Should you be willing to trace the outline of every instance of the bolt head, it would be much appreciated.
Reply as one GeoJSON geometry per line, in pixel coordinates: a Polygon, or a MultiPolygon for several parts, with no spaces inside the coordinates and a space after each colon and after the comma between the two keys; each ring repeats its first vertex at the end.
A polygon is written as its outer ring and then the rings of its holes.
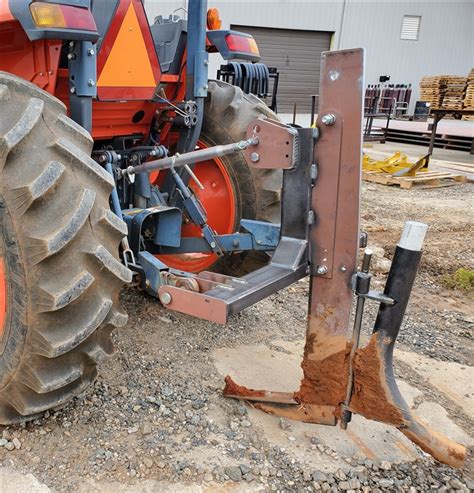
{"type": "Polygon", "coordinates": [[[334,114],[325,114],[327,115],[323,115],[321,119],[322,123],[329,126],[334,125],[336,121],[336,118],[334,114]]]}
{"type": "Polygon", "coordinates": [[[95,86],[95,81],[93,79],[89,79],[88,81],[88,85],[91,87],[95,86]]]}
{"type": "Polygon", "coordinates": [[[328,274],[327,273],[328,271],[327,266],[323,265],[321,265],[317,267],[317,274],[322,275],[328,274]]]}
{"type": "Polygon", "coordinates": [[[95,54],[95,50],[93,49],[89,49],[87,53],[88,53],[89,56],[94,56],[95,54]]]}
{"type": "Polygon", "coordinates": [[[167,292],[165,292],[160,295],[160,301],[161,301],[163,305],[168,305],[170,304],[172,300],[172,295],[167,292]]]}
{"type": "Polygon", "coordinates": [[[347,271],[347,267],[345,266],[343,266],[340,268],[341,272],[346,272],[347,271]]]}
{"type": "Polygon", "coordinates": [[[75,94],[76,90],[76,89],[75,87],[71,87],[70,89],[70,93],[73,94],[75,94]]]}
{"type": "Polygon", "coordinates": [[[253,163],[257,163],[260,159],[260,157],[258,153],[254,152],[251,155],[251,160],[253,163]]]}

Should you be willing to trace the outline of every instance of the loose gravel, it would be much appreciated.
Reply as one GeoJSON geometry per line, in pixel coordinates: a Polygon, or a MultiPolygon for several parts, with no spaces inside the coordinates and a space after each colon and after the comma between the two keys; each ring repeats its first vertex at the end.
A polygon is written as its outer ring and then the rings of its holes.
{"type": "MultiPolygon", "coordinates": [[[[343,457],[322,443],[315,434],[307,437],[304,446],[307,456],[330,458],[336,466],[331,472],[309,466],[307,460],[296,457],[285,444],[271,445],[260,428],[251,422],[246,405],[222,398],[222,376],[216,370],[212,355],[213,349],[245,344],[271,345],[275,340],[299,341],[304,333],[308,283],[304,280],[236,316],[224,327],[165,311],[157,301],[131,289],[123,291],[123,302],[130,315],[129,325],[114,336],[117,351],[114,357],[103,364],[94,387],[61,410],[48,413],[31,423],[2,428],[0,442],[0,466],[13,467],[33,473],[38,479],[59,492],[74,491],[84,479],[138,484],[142,479],[208,485],[211,490],[218,485],[238,483],[253,489],[260,487],[268,491],[379,492],[396,491],[468,492],[474,490],[474,484],[466,473],[440,464],[426,455],[413,462],[396,463],[368,460],[364,455],[343,457]]],[[[474,186],[467,185],[445,189],[407,191],[374,185],[364,186],[363,225],[370,233],[370,242],[379,246],[374,287],[381,287],[386,277],[386,259],[390,259],[405,218],[428,221],[430,227],[419,277],[400,339],[403,348],[440,360],[472,365],[473,343],[471,294],[445,290],[441,277],[461,266],[472,268],[473,221],[465,203],[473,197],[474,186]]],[[[459,415],[458,424],[470,432],[461,409],[446,398],[451,413],[459,415]]],[[[373,323],[377,307],[369,306],[366,315],[366,328],[373,323]]],[[[412,383],[413,375],[404,367],[397,370],[399,376],[412,383]]],[[[291,422],[280,420],[280,429],[291,432],[291,422]]],[[[430,396],[430,388],[420,382],[420,388],[430,396]]]]}

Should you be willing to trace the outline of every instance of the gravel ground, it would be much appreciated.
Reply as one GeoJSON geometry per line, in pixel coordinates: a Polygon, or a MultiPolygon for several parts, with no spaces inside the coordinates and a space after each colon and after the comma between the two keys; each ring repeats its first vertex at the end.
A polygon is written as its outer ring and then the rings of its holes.
{"type": "MultiPolygon", "coordinates": [[[[145,479],[191,484],[215,485],[238,483],[255,490],[261,487],[270,491],[329,491],[370,492],[393,491],[473,491],[474,485],[467,473],[444,466],[424,455],[415,461],[401,463],[379,462],[360,456],[340,457],[330,448],[323,445],[315,434],[308,436],[304,446],[308,455],[323,454],[333,458],[337,467],[331,473],[309,466],[284,446],[270,445],[262,431],[250,421],[246,405],[221,397],[222,377],[216,370],[212,355],[213,349],[244,344],[270,344],[276,340],[299,341],[304,333],[308,287],[304,280],[234,317],[226,328],[166,311],[153,299],[130,289],[123,292],[123,302],[130,315],[128,327],[114,335],[117,353],[102,365],[100,375],[93,388],[61,410],[22,426],[3,428],[0,443],[0,465],[32,473],[41,481],[57,491],[76,491],[83,480],[108,481],[136,484],[145,479]]],[[[403,348],[440,360],[472,365],[474,316],[472,294],[446,290],[441,278],[459,267],[473,268],[473,184],[429,190],[403,190],[375,185],[363,186],[363,226],[370,234],[370,244],[377,245],[375,287],[384,283],[386,265],[406,219],[423,220],[430,226],[420,273],[400,339],[403,348]]],[[[428,398],[437,398],[467,433],[472,432],[472,422],[454,402],[417,378],[410,370],[402,365],[397,368],[398,376],[421,389],[428,398]]],[[[375,307],[369,307],[366,317],[367,326],[375,314],[375,307]]],[[[291,426],[283,420],[279,423],[282,429],[291,426]]]]}

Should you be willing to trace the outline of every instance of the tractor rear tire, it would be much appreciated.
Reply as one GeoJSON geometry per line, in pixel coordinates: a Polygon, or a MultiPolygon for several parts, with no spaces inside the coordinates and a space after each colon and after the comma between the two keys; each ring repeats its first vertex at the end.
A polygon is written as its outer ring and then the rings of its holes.
{"type": "MultiPolygon", "coordinates": [[[[251,94],[245,94],[240,88],[221,81],[209,81],[209,96],[206,101],[202,134],[203,141],[208,145],[223,145],[247,139],[247,129],[250,123],[260,117],[264,116],[278,121],[279,117],[258,98],[251,94]]],[[[281,200],[282,174],[281,170],[271,170],[250,168],[242,154],[238,153],[221,158],[233,180],[237,203],[236,220],[237,229],[241,219],[253,219],[275,223],[279,223],[281,218],[281,200]]],[[[270,258],[264,252],[244,252],[231,255],[225,255],[212,269],[231,275],[243,275],[265,265],[270,258]]]]}
{"type": "Polygon", "coordinates": [[[119,243],[126,233],[126,226],[110,211],[109,196],[113,186],[113,178],[89,157],[93,143],[89,134],[67,117],[64,104],[32,84],[5,72],[0,72],[0,213],[0,294],[6,313],[0,313],[0,424],[9,424],[32,419],[49,409],[57,409],[82,392],[95,380],[97,362],[113,351],[109,333],[115,328],[125,325],[128,318],[119,305],[119,292],[124,283],[131,281],[131,273],[119,260],[119,243]]]}
{"type": "MultiPolygon", "coordinates": [[[[209,81],[209,96],[206,101],[205,112],[202,134],[205,140],[210,141],[218,145],[241,141],[247,139],[247,128],[252,121],[263,116],[279,121],[279,117],[258,98],[251,94],[245,94],[240,88],[221,81],[209,81]]],[[[280,215],[282,176],[281,170],[252,169],[248,166],[242,154],[238,153],[226,157],[231,161],[232,168],[237,177],[240,199],[241,211],[243,219],[254,219],[276,223],[280,223],[280,215]]]]}

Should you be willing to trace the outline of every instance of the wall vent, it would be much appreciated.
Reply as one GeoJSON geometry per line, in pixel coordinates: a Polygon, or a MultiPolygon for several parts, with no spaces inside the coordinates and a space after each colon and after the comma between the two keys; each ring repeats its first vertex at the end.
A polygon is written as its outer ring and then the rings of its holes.
{"type": "Polygon", "coordinates": [[[402,22],[401,32],[400,39],[405,40],[417,41],[419,37],[420,26],[421,22],[421,16],[405,15],[402,22]]]}

